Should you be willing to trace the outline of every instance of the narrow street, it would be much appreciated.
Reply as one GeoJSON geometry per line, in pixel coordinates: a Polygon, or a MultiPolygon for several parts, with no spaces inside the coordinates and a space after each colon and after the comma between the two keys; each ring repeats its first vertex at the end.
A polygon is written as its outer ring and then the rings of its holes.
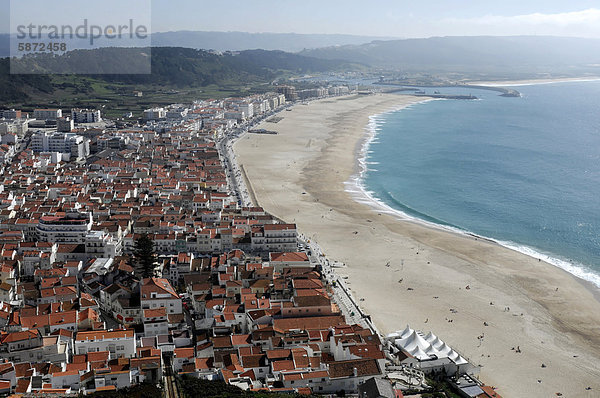
{"type": "Polygon", "coordinates": [[[172,367],[172,363],[171,358],[163,354],[164,372],[163,376],[165,388],[164,392],[166,398],[180,398],[180,396],[175,378],[173,372],[172,367]]]}

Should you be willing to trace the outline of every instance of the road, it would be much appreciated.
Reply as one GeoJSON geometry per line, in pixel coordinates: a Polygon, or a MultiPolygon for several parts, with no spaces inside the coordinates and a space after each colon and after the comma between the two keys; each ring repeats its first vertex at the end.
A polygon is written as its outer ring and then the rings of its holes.
{"type": "Polygon", "coordinates": [[[164,372],[163,376],[165,388],[165,398],[180,398],[179,392],[173,372],[171,358],[163,353],[164,372]]]}
{"type": "MultiPolygon", "coordinates": [[[[321,249],[314,239],[309,239],[302,234],[298,240],[303,250],[310,253],[310,262],[319,268],[327,282],[333,287],[334,299],[349,323],[357,324],[370,329],[375,333],[379,334],[370,320],[369,316],[363,312],[352,295],[351,291],[344,280],[338,276],[331,265],[336,264],[325,257],[321,249]]],[[[239,166],[232,147],[236,140],[241,138],[255,125],[283,110],[289,108],[290,104],[275,111],[269,112],[241,125],[230,131],[226,131],[217,142],[217,146],[222,158],[225,168],[230,189],[230,194],[234,196],[240,205],[246,207],[253,205],[245,183],[244,174],[239,166]]]]}
{"type": "Polygon", "coordinates": [[[351,291],[344,279],[339,276],[335,271],[335,267],[331,265],[339,265],[339,267],[345,267],[345,265],[329,260],[325,255],[320,247],[316,242],[314,238],[309,239],[305,236],[301,234],[299,238],[300,247],[305,247],[305,251],[310,252],[311,263],[319,266],[323,277],[332,287],[334,295],[333,298],[336,303],[346,318],[349,324],[357,324],[369,329],[377,335],[381,335],[372,323],[368,314],[364,313],[353,296],[351,291]]]}
{"type": "Polygon", "coordinates": [[[250,207],[254,205],[246,186],[244,175],[240,166],[238,166],[236,157],[232,147],[235,141],[243,137],[251,128],[265,120],[286,109],[293,104],[287,104],[276,110],[268,112],[252,119],[251,121],[245,122],[230,130],[226,130],[216,143],[224,165],[228,182],[230,189],[230,193],[237,201],[240,206],[245,207],[250,207]]]}

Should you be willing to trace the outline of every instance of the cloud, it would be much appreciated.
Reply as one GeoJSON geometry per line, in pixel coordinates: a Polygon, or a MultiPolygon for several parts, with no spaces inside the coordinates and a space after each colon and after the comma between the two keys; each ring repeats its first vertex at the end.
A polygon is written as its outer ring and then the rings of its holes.
{"type": "Polygon", "coordinates": [[[536,13],[508,16],[492,15],[488,15],[472,18],[450,18],[443,21],[454,26],[468,26],[472,28],[478,27],[485,30],[494,31],[501,29],[510,34],[526,34],[535,32],[537,34],[565,34],[571,36],[577,36],[600,37],[600,9],[594,8],[584,10],[550,14],[536,13]]]}
{"type": "Polygon", "coordinates": [[[550,24],[560,26],[565,26],[577,24],[583,24],[588,25],[600,23],[600,9],[590,8],[590,9],[579,11],[550,14],[536,13],[512,16],[485,16],[478,19],[473,19],[474,21],[482,24],[495,23],[523,23],[535,25],[550,24]]]}

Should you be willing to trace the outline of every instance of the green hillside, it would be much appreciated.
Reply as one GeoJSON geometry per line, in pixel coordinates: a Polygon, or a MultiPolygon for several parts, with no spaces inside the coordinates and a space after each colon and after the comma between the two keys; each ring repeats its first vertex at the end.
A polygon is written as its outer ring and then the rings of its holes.
{"type": "Polygon", "coordinates": [[[113,73],[124,70],[147,57],[147,49],[104,48],[95,50],[76,50],[60,56],[43,55],[24,59],[25,67],[43,72],[49,69],[62,71],[66,74],[17,75],[9,73],[9,58],[0,59],[0,86],[7,89],[0,90],[0,100],[4,106],[16,106],[28,109],[40,106],[85,106],[105,109],[105,113],[118,116],[124,111],[132,110],[136,112],[150,105],[188,101],[194,99],[242,95],[270,90],[273,80],[302,74],[361,68],[361,66],[343,61],[319,59],[280,51],[253,50],[221,54],[186,48],[163,47],[151,49],[151,74],[128,75],[113,73]],[[103,74],[84,75],[68,74],[83,66],[100,70],[103,74]],[[142,97],[133,96],[134,91],[144,92],[142,97]]]}

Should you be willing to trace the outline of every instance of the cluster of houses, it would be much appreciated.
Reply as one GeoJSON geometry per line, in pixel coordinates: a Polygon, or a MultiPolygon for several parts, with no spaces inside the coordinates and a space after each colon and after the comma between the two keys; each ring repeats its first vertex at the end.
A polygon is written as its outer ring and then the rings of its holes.
{"type": "MultiPolygon", "coordinates": [[[[286,102],[282,94],[265,94],[248,98],[196,102],[190,106],[177,105],[145,112],[148,123],[142,128],[80,132],[89,140],[90,155],[67,162],[52,153],[21,149],[0,170],[0,394],[75,394],[118,389],[144,382],[160,384],[168,375],[187,375],[208,380],[221,380],[244,389],[330,394],[360,392],[362,396],[402,396],[385,380],[388,343],[372,330],[346,321],[332,289],[322,277],[320,263],[308,247],[299,248],[296,225],[283,223],[259,207],[243,207],[232,191],[215,140],[235,122],[279,108],[286,102]],[[156,256],[151,276],[143,274],[136,259],[136,247],[141,237],[151,238],[156,256]]],[[[455,353],[407,330],[393,341],[413,344],[404,350],[406,361],[418,361],[433,344],[439,352],[455,353]]]]}
{"type": "Polygon", "coordinates": [[[0,181],[0,393],[86,393],[126,387],[143,382],[160,383],[168,366],[173,373],[229,382],[242,388],[331,393],[356,390],[363,381],[386,371],[380,337],[359,326],[347,324],[309,253],[298,249],[296,225],[281,223],[259,207],[241,207],[230,191],[222,161],[214,143],[221,129],[228,128],[226,113],[241,112],[243,119],[285,103],[281,93],[248,99],[199,102],[170,120],[167,128],[88,132],[92,153],[83,160],[66,162],[46,151],[20,150],[2,167],[0,181]],[[137,270],[133,254],[138,237],[149,236],[157,255],[153,277],[142,277],[137,270]]]}

